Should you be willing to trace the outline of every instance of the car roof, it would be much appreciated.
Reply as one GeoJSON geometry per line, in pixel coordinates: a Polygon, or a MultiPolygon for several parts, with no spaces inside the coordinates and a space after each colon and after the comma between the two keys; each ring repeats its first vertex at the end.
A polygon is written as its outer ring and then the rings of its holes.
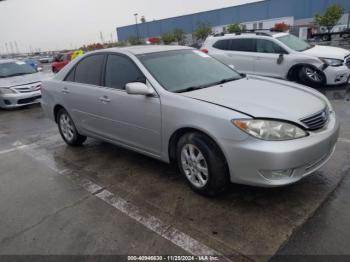
{"type": "Polygon", "coordinates": [[[9,63],[18,61],[19,60],[11,59],[0,59],[0,64],[5,63],[9,63]]]}
{"type": "Polygon", "coordinates": [[[130,53],[134,55],[139,55],[151,53],[164,52],[168,51],[185,50],[190,50],[194,49],[191,47],[183,46],[179,46],[171,45],[173,46],[163,45],[140,45],[136,46],[130,46],[117,48],[113,48],[103,49],[96,52],[107,52],[105,51],[114,52],[126,52],[130,53]]]}
{"type": "Polygon", "coordinates": [[[248,32],[240,33],[228,34],[213,36],[209,36],[208,39],[215,40],[225,39],[240,38],[258,38],[271,37],[276,38],[282,36],[287,35],[290,33],[279,32],[260,30],[262,31],[248,32]]]}

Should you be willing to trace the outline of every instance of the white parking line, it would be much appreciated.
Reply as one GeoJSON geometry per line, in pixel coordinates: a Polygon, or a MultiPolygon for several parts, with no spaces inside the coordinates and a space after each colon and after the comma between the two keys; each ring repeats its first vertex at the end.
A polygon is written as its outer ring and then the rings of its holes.
{"type": "MultiPolygon", "coordinates": [[[[160,236],[168,240],[174,244],[192,255],[206,255],[219,256],[227,261],[231,261],[229,258],[225,257],[215,250],[203,244],[175,228],[171,225],[163,222],[159,219],[143,212],[136,206],[122,198],[104,189],[104,188],[85,178],[74,180],[83,188],[90,193],[116,209],[160,236]]],[[[24,153],[38,161],[41,162],[51,169],[62,175],[67,175],[70,173],[68,169],[60,170],[58,169],[54,160],[46,151],[35,146],[30,148],[20,147],[13,150],[23,149],[24,153]]]]}
{"type": "Polygon", "coordinates": [[[27,147],[27,145],[20,145],[22,146],[17,146],[12,148],[0,151],[0,154],[5,154],[13,152],[19,150],[23,149],[27,147]]]}
{"type": "Polygon", "coordinates": [[[346,143],[350,143],[350,139],[340,138],[337,140],[340,142],[346,143]]]}
{"type": "Polygon", "coordinates": [[[115,208],[138,222],[143,225],[150,230],[156,233],[189,253],[193,255],[212,255],[220,256],[222,255],[210,248],[194,239],[188,235],[178,230],[170,225],[164,223],[156,217],[146,214],[144,214],[134,205],[106,190],[104,190],[94,195],[115,208]]]}

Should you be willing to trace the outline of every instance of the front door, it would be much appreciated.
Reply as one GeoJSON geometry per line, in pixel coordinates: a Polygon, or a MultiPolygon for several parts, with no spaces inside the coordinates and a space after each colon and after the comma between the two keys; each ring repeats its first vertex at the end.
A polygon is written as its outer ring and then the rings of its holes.
{"type": "Polygon", "coordinates": [[[261,39],[256,39],[256,57],[254,67],[254,74],[265,76],[280,78],[284,78],[286,75],[289,67],[288,58],[288,53],[281,47],[277,44],[271,40],[261,39]]]}
{"type": "Polygon", "coordinates": [[[104,96],[102,98],[100,106],[104,117],[108,122],[104,130],[105,134],[108,138],[124,144],[155,155],[160,155],[161,149],[161,109],[160,98],[157,96],[150,97],[141,95],[128,95],[125,90],[125,84],[133,82],[147,82],[145,77],[134,62],[128,57],[124,55],[110,54],[107,58],[105,74],[105,87],[102,87],[104,96]]]}

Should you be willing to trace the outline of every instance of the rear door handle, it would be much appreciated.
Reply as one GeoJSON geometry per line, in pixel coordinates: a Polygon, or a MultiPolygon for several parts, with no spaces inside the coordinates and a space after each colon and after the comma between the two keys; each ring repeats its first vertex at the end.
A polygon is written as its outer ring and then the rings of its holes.
{"type": "Polygon", "coordinates": [[[107,96],[102,96],[104,97],[100,97],[99,100],[104,103],[108,103],[111,102],[111,98],[110,100],[107,96]]]}

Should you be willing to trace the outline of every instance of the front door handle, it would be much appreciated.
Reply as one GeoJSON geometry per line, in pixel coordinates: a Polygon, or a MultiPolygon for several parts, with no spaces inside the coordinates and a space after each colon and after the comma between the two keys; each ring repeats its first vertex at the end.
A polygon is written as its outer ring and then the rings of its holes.
{"type": "Polygon", "coordinates": [[[104,103],[108,103],[111,102],[111,99],[108,98],[108,96],[102,96],[104,97],[100,97],[99,100],[104,103]]]}
{"type": "Polygon", "coordinates": [[[69,92],[68,88],[64,87],[62,90],[63,95],[64,94],[68,94],[69,92]]]}

